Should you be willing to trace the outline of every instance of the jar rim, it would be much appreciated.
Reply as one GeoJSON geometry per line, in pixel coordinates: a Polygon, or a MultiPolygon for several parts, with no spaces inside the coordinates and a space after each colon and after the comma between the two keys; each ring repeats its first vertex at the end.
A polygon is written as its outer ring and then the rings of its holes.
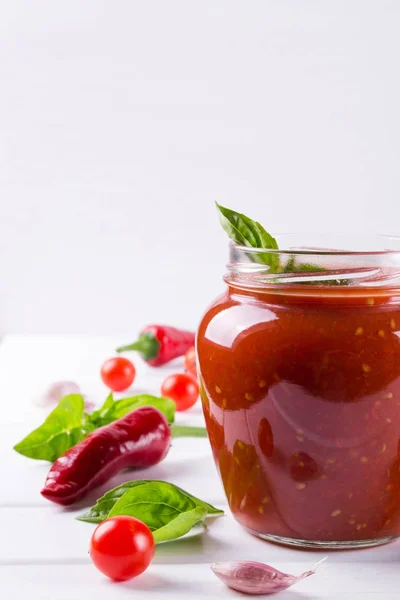
{"type": "Polygon", "coordinates": [[[313,294],[329,286],[329,293],[343,293],[345,289],[358,287],[359,292],[363,289],[400,289],[400,236],[361,234],[294,233],[276,235],[280,249],[267,249],[242,246],[230,242],[230,259],[226,281],[240,287],[277,289],[290,288],[292,292],[301,288],[308,289],[307,294],[313,294]],[[321,241],[327,241],[323,246],[321,241]]]}
{"type": "Polygon", "coordinates": [[[363,255],[372,256],[370,255],[400,254],[400,236],[396,236],[387,234],[350,233],[337,233],[321,232],[317,234],[315,232],[311,233],[305,232],[284,232],[276,234],[276,238],[280,239],[296,237],[306,238],[313,238],[317,236],[322,238],[334,236],[337,239],[351,237],[353,239],[374,241],[376,243],[381,242],[397,246],[393,248],[384,248],[377,250],[366,249],[362,250],[338,249],[315,246],[311,247],[306,246],[302,247],[280,247],[277,249],[268,249],[257,247],[239,245],[229,241],[229,245],[248,252],[261,253],[270,252],[276,254],[293,254],[293,253],[305,255],[343,255],[341,256],[363,255]]]}

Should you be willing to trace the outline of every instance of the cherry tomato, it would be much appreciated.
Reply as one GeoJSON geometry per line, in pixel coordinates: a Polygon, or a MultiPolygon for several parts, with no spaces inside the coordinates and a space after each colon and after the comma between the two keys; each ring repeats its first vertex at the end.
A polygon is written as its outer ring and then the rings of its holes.
{"type": "Polygon", "coordinates": [[[133,517],[127,516],[116,516],[105,520],[97,526],[92,535],[90,543],[90,556],[94,564],[103,574],[116,581],[122,581],[130,579],[139,575],[147,569],[154,555],[155,545],[153,534],[145,523],[133,517]]]}
{"type": "Polygon", "coordinates": [[[101,377],[105,385],[112,390],[116,392],[126,390],[133,382],[137,371],[131,361],[123,357],[114,357],[116,358],[111,358],[105,361],[101,369],[101,377]]]}
{"type": "Polygon", "coordinates": [[[194,346],[185,353],[184,360],[185,371],[189,372],[192,375],[197,378],[196,361],[196,354],[194,346]]]}
{"type": "Polygon", "coordinates": [[[184,373],[180,373],[171,375],[165,379],[162,385],[161,390],[162,395],[175,401],[177,411],[182,411],[186,410],[195,404],[199,394],[199,387],[197,382],[192,375],[184,373]]]}

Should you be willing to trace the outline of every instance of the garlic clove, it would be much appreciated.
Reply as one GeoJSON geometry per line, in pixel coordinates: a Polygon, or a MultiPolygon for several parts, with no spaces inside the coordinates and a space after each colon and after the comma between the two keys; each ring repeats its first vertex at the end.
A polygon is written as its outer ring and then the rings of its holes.
{"type": "Polygon", "coordinates": [[[211,568],[215,575],[229,587],[233,589],[244,593],[258,595],[275,593],[284,590],[305,578],[315,573],[316,569],[320,563],[327,559],[320,560],[311,570],[305,572],[298,576],[283,573],[267,564],[249,561],[235,561],[212,563],[211,568]]]}
{"type": "Polygon", "coordinates": [[[80,388],[78,384],[72,381],[58,381],[51,384],[44,393],[40,397],[36,399],[35,404],[42,407],[52,406],[56,405],[65,395],[72,394],[80,394],[80,388]]]}

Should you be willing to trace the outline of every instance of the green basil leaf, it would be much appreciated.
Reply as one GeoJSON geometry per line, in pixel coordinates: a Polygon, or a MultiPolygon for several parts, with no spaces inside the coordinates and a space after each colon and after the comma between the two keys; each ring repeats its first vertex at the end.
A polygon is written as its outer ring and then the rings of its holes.
{"type": "Polygon", "coordinates": [[[187,512],[195,508],[194,502],[186,495],[173,485],[166,482],[150,482],[127,490],[110,511],[109,517],[120,515],[128,515],[137,518],[147,524],[150,529],[154,531],[164,526],[177,517],[179,514],[187,512]]]}
{"type": "Polygon", "coordinates": [[[194,496],[188,492],[180,488],[178,488],[181,492],[185,493],[194,503],[196,507],[200,507],[206,509],[207,513],[207,516],[218,515],[223,515],[224,511],[215,507],[212,505],[194,496]]]}
{"type": "MultiPolygon", "coordinates": [[[[275,250],[279,249],[276,239],[265,230],[260,223],[254,221],[245,215],[222,206],[216,203],[219,214],[220,221],[223,228],[230,238],[237,244],[243,246],[275,250]]],[[[281,273],[321,273],[328,270],[322,266],[316,265],[310,263],[296,263],[296,256],[290,256],[283,268],[280,264],[279,254],[272,252],[253,253],[250,257],[253,262],[264,264],[269,266],[268,274],[281,273]]],[[[314,280],[299,282],[302,285],[341,286],[348,285],[352,282],[348,279],[339,277],[333,280],[314,280]]],[[[291,283],[297,283],[295,280],[291,283]]]]}
{"type": "Polygon", "coordinates": [[[296,264],[296,260],[294,256],[290,256],[287,261],[285,266],[282,268],[282,272],[285,273],[291,273],[295,272],[296,264]]]}
{"type": "Polygon", "coordinates": [[[54,461],[71,447],[81,441],[85,435],[82,429],[82,425],[84,409],[84,401],[81,395],[77,394],[70,394],[61,399],[56,407],[47,417],[43,424],[33,431],[20,442],[14,446],[14,450],[27,457],[40,460],[54,461]]]}
{"type": "Polygon", "coordinates": [[[87,512],[82,515],[77,517],[78,520],[94,523],[99,523],[107,518],[111,510],[119,499],[121,498],[126,491],[134,487],[142,485],[147,483],[151,483],[151,480],[137,480],[135,481],[128,481],[116,487],[109,491],[96,502],[87,512]]]}
{"type": "Polygon", "coordinates": [[[193,437],[208,438],[207,431],[204,427],[189,426],[179,425],[175,423],[170,426],[172,438],[185,437],[193,437]]]}
{"type": "MultiPolygon", "coordinates": [[[[322,266],[317,265],[310,263],[300,263],[296,262],[295,256],[290,256],[285,266],[282,270],[283,273],[319,273],[328,272],[329,270],[322,266]]],[[[350,284],[352,282],[346,278],[339,278],[332,280],[315,281],[311,279],[309,281],[305,281],[301,282],[301,285],[306,285],[341,286],[345,286],[350,284]]]]}
{"type": "Polygon", "coordinates": [[[197,507],[190,510],[179,514],[173,519],[157,530],[153,531],[153,534],[156,544],[173,540],[183,536],[188,533],[191,529],[197,525],[203,524],[207,515],[206,509],[201,507],[197,507]]]}
{"type": "Polygon", "coordinates": [[[114,400],[113,395],[110,394],[102,406],[97,410],[87,416],[88,423],[95,428],[103,426],[108,424],[123,417],[127,414],[136,409],[143,406],[153,406],[162,412],[166,417],[169,423],[174,422],[175,412],[175,404],[170,398],[156,397],[151,395],[145,394],[114,400]]]}
{"type": "MultiPolygon", "coordinates": [[[[277,241],[263,228],[261,224],[251,219],[245,215],[222,206],[216,203],[219,214],[221,225],[230,238],[237,244],[249,247],[277,250],[278,246],[277,241]]],[[[259,253],[252,255],[252,260],[269,266],[271,274],[279,271],[279,255],[276,253],[269,253],[259,253]]]]}
{"type": "Polygon", "coordinates": [[[114,412],[114,418],[118,419],[124,416],[133,410],[143,406],[153,406],[162,412],[166,417],[169,423],[173,423],[175,418],[175,410],[176,406],[173,400],[163,397],[158,397],[147,394],[143,394],[132,397],[125,398],[115,401],[114,412]]]}
{"type": "MultiPolygon", "coordinates": [[[[77,517],[78,520],[93,523],[100,523],[108,517],[110,512],[116,503],[125,493],[128,489],[150,483],[155,485],[166,483],[162,481],[152,480],[135,480],[126,482],[109,491],[97,501],[95,505],[82,515],[77,517]]],[[[189,498],[195,505],[206,509],[208,515],[221,515],[225,512],[207,503],[192,495],[178,486],[173,486],[178,490],[189,498]]]]}
{"type": "Polygon", "coordinates": [[[102,406],[98,409],[90,413],[85,415],[88,423],[89,423],[95,427],[99,427],[107,423],[111,422],[109,419],[113,411],[115,403],[112,392],[110,392],[102,406]]]}
{"type": "Polygon", "coordinates": [[[309,263],[300,263],[296,262],[296,257],[292,255],[289,258],[285,266],[282,270],[283,273],[294,273],[321,272],[326,271],[326,268],[316,265],[309,263]]]}
{"type": "Polygon", "coordinates": [[[135,517],[147,524],[154,536],[156,543],[172,540],[182,536],[189,532],[195,525],[203,523],[208,513],[207,507],[197,506],[190,496],[174,485],[166,482],[154,481],[131,487],[117,501],[107,516],[127,515],[135,517]]]}

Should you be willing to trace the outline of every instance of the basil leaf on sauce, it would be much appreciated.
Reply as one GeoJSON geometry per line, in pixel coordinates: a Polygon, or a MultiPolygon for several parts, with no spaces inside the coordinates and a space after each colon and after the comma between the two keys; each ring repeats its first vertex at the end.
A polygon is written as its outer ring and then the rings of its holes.
{"type": "Polygon", "coordinates": [[[79,520],[92,523],[99,523],[106,519],[110,514],[112,510],[119,500],[131,489],[148,484],[152,484],[151,489],[167,485],[169,489],[174,488],[178,493],[186,496],[189,500],[188,506],[192,505],[206,510],[207,515],[212,516],[222,515],[223,511],[197,498],[181,488],[177,486],[162,481],[140,480],[126,482],[108,492],[96,502],[96,504],[85,513],[77,518],[79,520]]]}
{"type": "Polygon", "coordinates": [[[54,410],[48,415],[43,424],[33,431],[22,440],[14,446],[14,450],[24,456],[35,459],[53,462],[70,448],[83,439],[86,435],[82,428],[84,411],[84,401],[82,396],[78,394],[71,394],[62,398],[54,410]]]}
{"type": "MultiPolygon", "coordinates": [[[[216,203],[219,215],[221,225],[232,241],[241,246],[279,250],[276,239],[269,234],[258,222],[254,221],[245,215],[222,206],[216,203]]],[[[312,279],[312,273],[317,273],[328,272],[323,266],[315,265],[311,263],[298,263],[295,256],[290,256],[283,267],[280,263],[280,258],[278,253],[269,253],[255,253],[249,257],[252,261],[268,265],[269,269],[268,274],[283,273],[310,273],[310,280],[299,282],[303,285],[339,286],[348,285],[351,283],[349,279],[343,278],[315,280],[312,279]]],[[[297,284],[295,280],[290,283],[297,284]]]]}
{"type": "MultiPolygon", "coordinates": [[[[310,263],[300,263],[296,262],[296,258],[291,255],[282,271],[284,273],[318,273],[325,272],[328,270],[321,266],[310,263]]],[[[339,278],[329,280],[317,281],[309,280],[311,281],[302,282],[302,285],[313,285],[336,286],[343,286],[348,285],[352,282],[347,278],[341,278],[337,277],[339,278]]]]}
{"type": "MultiPolygon", "coordinates": [[[[271,236],[258,222],[254,221],[245,215],[222,206],[216,203],[221,225],[232,241],[239,245],[243,246],[275,250],[279,249],[276,239],[271,236]]],[[[266,253],[256,253],[251,258],[255,261],[269,266],[271,274],[277,272],[279,268],[279,255],[276,253],[266,253]]]]}

